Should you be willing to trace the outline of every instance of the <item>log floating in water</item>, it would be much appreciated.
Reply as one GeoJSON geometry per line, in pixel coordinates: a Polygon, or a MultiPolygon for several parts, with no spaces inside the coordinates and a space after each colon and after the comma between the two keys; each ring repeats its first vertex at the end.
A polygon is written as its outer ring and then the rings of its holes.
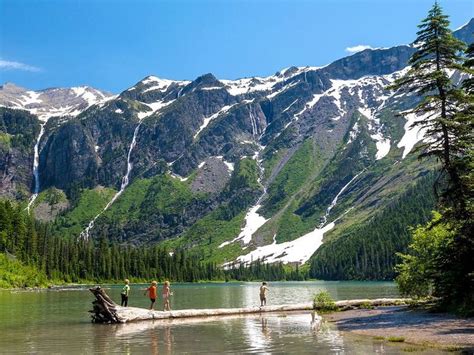
{"type": "MultiPolygon", "coordinates": [[[[280,312],[313,310],[313,303],[306,303],[290,305],[280,305],[260,307],[230,308],[204,309],[193,309],[170,311],[154,311],[142,308],[132,307],[122,307],[116,304],[106,293],[101,287],[96,287],[89,290],[97,297],[93,302],[92,321],[96,323],[122,323],[149,320],[171,319],[178,318],[201,317],[251,314],[259,313],[280,312]]],[[[339,309],[344,309],[362,306],[387,306],[405,303],[409,299],[368,299],[341,301],[335,302],[339,309]]]]}

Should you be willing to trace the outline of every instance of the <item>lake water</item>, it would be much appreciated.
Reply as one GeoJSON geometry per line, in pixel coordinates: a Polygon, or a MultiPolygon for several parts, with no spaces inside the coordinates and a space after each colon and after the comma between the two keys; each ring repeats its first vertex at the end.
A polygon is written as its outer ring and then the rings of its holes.
{"type": "MultiPolygon", "coordinates": [[[[313,329],[311,312],[241,316],[230,316],[222,318],[208,318],[143,322],[120,325],[109,325],[91,324],[88,312],[92,307],[93,295],[85,287],[61,291],[0,291],[0,353],[60,353],[77,354],[104,353],[136,354],[191,353],[289,353],[350,354],[385,353],[394,354],[403,353],[402,345],[391,345],[366,337],[357,337],[338,331],[332,324],[324,323],[320,331],[313,329]]],[[[275,282],[269,284],[268,304],[290,304],[310,301],[315,293],[322,290],[328,290],[335,299],[394,297],[398,296],[395,284],[388,282],[315,282],[275,282]]],[[[235,307],[253,306],[259,304],[258,293],[260,283],[230,283],[224,284],[203,283],[199,284],[173,284],[172,309],[199,308],[235,307]]],[[[149,303],[142,290],[146,285],[132,285],[129,306],[148,307],[149,303]]],[[[110,286],[108,293],[119,303],[121,286],[110,286]]]]}

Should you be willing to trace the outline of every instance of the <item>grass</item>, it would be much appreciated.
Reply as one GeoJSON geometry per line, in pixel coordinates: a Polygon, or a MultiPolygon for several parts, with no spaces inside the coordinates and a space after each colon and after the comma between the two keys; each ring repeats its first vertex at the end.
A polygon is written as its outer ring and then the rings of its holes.
{"type": "Polygon", "coordinates": [[[165,242],[171,249],[183,247],[192,247],[193,252],[197,253],[208,261],[219,263],[232,260],[243,252],[242,251],[239,243],[230,244],[222,248],[218,248],[222,242],[231,240],[239,234],[244,221],[245,212],[242,212],[229,220],[222,219],[220,215],[220,209],[210,213],[198,221],[185,232],[177,239],[165,242]]]}
{"type": "Polygon", "coordinates": [[[392,342],[405,342],[405,338],[400,336],[390,336],[386,338],[387,341],[392,342]]]}
{"type": "Polygon", "coordinates": [[[423,347],[407,347],[400,349],[404,352],[420,352],[425,350],[425,348],[423,347]]]}
{"type": "Polygon", "coordinates": [[[67,201],[67,197],[65,193],[61,190],[54,187],[52,187],[47,189],[40,192],[38,196],[35,200],[34,206],[38,206],[41,203],[46,203],[49,205],[54,205],[63,202],[67,201]]]}
{"type": "Polygon", "coordinates": [[[83,230],[90,220],[94,218],[106,205],[116,192],[113,189],[101,187],[97,187],[91,190],[82,190],[77,206],[63,215],[57,218],[56,223],[56,230],[66,236],[77,236],[83,230]]]}
{"type": "Polygon", "coordinates": [[[285,203],[292,195],[298,191],[307,179],[314,167],[315,163],[315,157],[313,153],[313,141],[308,138],[294,154],[284,166],[268,189],[268,200],[265,209],[268,214],[272,214],[282,208],[285,203]]]}
{"type": "Polygon", "coordinates": [[[285,155],[288,151],[288,149],[284,148],[283,148],[276,151],[272,151],[270,157],[265,159],[263,163],[264,169],[264,178],[267,179],[269,178],[274,168],[280,161],[285,155]]]}

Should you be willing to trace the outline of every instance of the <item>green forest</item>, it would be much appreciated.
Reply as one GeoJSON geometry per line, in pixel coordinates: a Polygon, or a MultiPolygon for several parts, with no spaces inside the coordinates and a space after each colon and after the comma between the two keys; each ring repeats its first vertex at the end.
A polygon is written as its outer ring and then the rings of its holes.
{"type": "Polygon", "coordinates": [[[183,250],[178,250],[173,253],[158,245],[134,247],[111,242],[105,237],[97,241],[91,239],[87,241],[53,235],[50,224],[37,222],[21,206],[5,200],[0,202],[0,249],[6,253],[0,255],[0,287],[27,287],[46,286],[53,283],[84,283],[115,282],[128,278],[134,282],[144,282],[153,279],[164,280],[166,279],[177,282],[216,281],[285,280],[301,280],[307,276],[303,272],[285,267],[281,264],[266,264],[256,261],[248,267],[241,266],[225,271],[215,263],[203,261],[199,255],[187,253],[183,250]]]}

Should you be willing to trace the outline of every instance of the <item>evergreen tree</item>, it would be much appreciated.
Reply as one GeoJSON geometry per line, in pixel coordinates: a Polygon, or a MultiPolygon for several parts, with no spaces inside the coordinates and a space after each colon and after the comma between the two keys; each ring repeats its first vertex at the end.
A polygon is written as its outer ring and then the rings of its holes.
{"type": "MultiPolygon", "coordinates": [[[[423,144],[421,157],[434,155],[441,163],[441,169],[436,188],[442,187],[438,206],[443,216],[436,222],[444,225],[453,236],[452,242],[444,244],[433,243],[436,255],[431,265],[433,271],[428,273],[426,283],[433,286],[433,295],[439,297],[443,306],[452,309],[461,310],[465,313],[474,312],[474,267],[471,259],[474,254],[474,241],[472,237],[473,223],[473,127],[473,80],[467,79],[460,88],[452,82],[449,75],[454,70],[473,74],[473,46],[468,49],[468,60],[463,63],[460,54],[465,48],[465,44],[454,38],[450,30],[448,17],[444,15],[439,4],[435,3],[428,15],[419,26],[418,36],[415,42],[418,50],[410,59],[411,68],[405,76],[397,80],[393,88],[401,88],[419,95],[422,99],[421,103],[407,113],[416,114],[419,119],[413,124],[426,130],[427,138],[423,144]]],[[[402,271],[398,279],[402,291],[417,288],[411,285],[417,277],[408,277],[410,272],[415,273],[411,265],[424,265],[422,259],[415,252],[417,248],[412,248],[411,254],[401,255],[404,261],[397,269],[402,271]]],[[[435,223],[422,230],[428,241],[430,232],[433,236],[436,232],[435,223]]],[[[423,239],[415,236],[415,244],[423,239]]]]}
{"type": "MultiPolygon", "coordinates": [[[[412,110],[407,111],[403,114],[415,114],[419,117],[413,125],[424,129],[428,138],[423,144],[421,157],[428,156],[434,156],[442,162],[442,176],[448,174],[447,185],[444,189],[444,198],[458,202],[462,200],[455,197],[459,194],[460,180],[460,175],[453,160],[459,149],[459,126],[454,118],[458,111],[460,91],[452,82],[449,75],[454,70],[462,70],[460,52],[464,50],[465,44],[454,37],[449,27],[450,22],[437,1],[419,26],[417,37],[414,43],[418,50],[412,56],[409,62],[411,68],[406,75],[396,81],[392,88],[397,89],[403,89],[409,92],[417,94],[424,99],[412,110]]],[[[444,180],[440,177],[440,182],[444,180]]]]}

